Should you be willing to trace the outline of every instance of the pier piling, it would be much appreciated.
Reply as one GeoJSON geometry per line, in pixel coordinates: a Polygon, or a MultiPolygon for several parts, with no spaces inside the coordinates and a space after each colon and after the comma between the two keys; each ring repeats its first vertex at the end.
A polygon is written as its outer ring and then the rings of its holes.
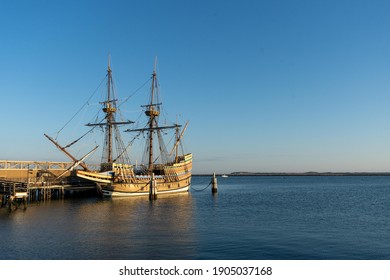
{"type": "Polygon", "coordinates": [[[215,172],[214,171],[213,176],[211,182],[212,186],[212,190],[211,188],[213,194],[217,193],[218,189],[217,184],[217,180],[215,172]]]}
{"type": "Polygon", "coordinates": [[[0,198],[1,202],[0,207],[1,208],[6,205],[6,203],[7,199],[5,194],[0,194],[0,198]]]}
{"type": "Polygon", "coordinates": [[[150,183],[149,200],[156,200],[157,198],[158,191],[157,188],[157,181],[155,180],[154,173],[152,173],[152,175],[150,183]]]}
{"type": "Polygon", "coordinates": [[[26,210],[28,203],[36,201],[44,201],[54,199],[63,199],[73,192],[76,195],[87,193],[94,195],[93,191],[96,190],[96,186],[94,185],[77,182],[78,183],[46,182],[42,182],[28,183],[22,180],[16,181],[4,180],[0,180],[0,207],[6,207],[11,210],[15,210],[19,208],[23,205],[26,210]]]}

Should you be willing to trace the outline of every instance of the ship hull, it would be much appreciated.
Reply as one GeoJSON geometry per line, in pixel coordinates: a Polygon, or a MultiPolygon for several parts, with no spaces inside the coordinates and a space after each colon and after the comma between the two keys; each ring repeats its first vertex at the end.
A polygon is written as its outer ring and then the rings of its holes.
{"type": "Polygon", "coordinates": [[[157,175],[153,174],[153,176],[143,175],[136,175],[134,172],[133,166],[129,166],[117,164],[112,165],[113,168],[109,171],[98,173],[95,172],[77,171],[77,175],[78,177],[92,181],[96,183],[98,190],[105,197],[127,197],[146,196],[150,194],[150,187],[153,180],[156,187],[156,193],[159,195],[181,193],[189,191],[191,183],[192,158],[192,154],[188,154],[183,157],[181,161],[170,165],[160,166],[158,170],[155,170],[157,175]]]}
{"type": "MultiPolygon", "coordinates": [[[[136,192],[117,191],[115,188],[108,188],[102,187],[101,189],[103,197],[131,197],[148,196],[150,191],[136,192]]],[[[185,193],[189,191],[190,186],[184,186],[186,187],[176,189],[160,191],[158,189],[156,195],[165,195],[181,193],[185,193]]]]}

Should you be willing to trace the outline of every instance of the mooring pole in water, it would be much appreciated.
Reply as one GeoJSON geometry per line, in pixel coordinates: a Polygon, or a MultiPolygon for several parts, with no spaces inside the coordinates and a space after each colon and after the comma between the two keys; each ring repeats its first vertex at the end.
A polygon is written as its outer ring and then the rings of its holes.
{"type": "Polygon", "coordinates": [[[24,209],[27,209],[27,196],[23,197],[23,203],[24,209]]]}
{"type": "Polygon", "coordinates": [[[217,185],[217,179],[215,173],[214,171],[212,181],[211,180],[212,187],[212,193],[214,193],[212,194],[217,193],[217,188],[218,190],[217,185]]]}
{"type": "MultiPolygon", "coordinates": [[[[8,206],[10,211],[13,210],[14,202],[14,197],[11,195],[8,200],[8,206]]],[[[16,210],[16,207],[15,208],[16,210]]]]}
{"type": "Polygon", "coordinates": [[[149,199],[150,200],[156,200],[157,198],[157,183],[154,176],[154,173],[152,173],[150,184],[149,199]]]}

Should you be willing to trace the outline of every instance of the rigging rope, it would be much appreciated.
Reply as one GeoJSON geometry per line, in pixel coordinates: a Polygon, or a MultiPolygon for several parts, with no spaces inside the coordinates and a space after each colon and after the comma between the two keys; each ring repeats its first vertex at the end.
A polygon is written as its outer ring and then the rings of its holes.
{"type": "Polygon", "coordinates": [[[89,102],[98,90],[106,78],[105,76],[104,78],[100,83],[97,88],[96,88],[88,99],[84,104],[72,117],[57,133],[56,139],[61,131],[77,116],[85,106],[89,104],[89,102]]]}
{"type": "Polygon", "coordinates": [[[141,133],[140,131],[129,143],[123,150],[122,153],[121,153],[112,161],[116,162],[118,159],[119,158],[126,152],[127,152],[127,150],[131,145],[132,147],[132,145],[136,138],[138,138],[141,133]]]}
{"type": "Polygon", "coordinates": [[[139,91],[153,78],[148,78],[146,82],[145,82],[129,96],[122,102],[116,107],[118,108],[120,107],[125,103],[139,91]]]}
{"type": "MultiPolygon", "coordinates": [[[[108,75],[106,75],[99,84],[96,89],[95,89],[87,100],[77,112],[73,115],[69,121],[65,123],[61,129],[57,131],[55,139],[57,139],[59,134],[84,108],[85,106],[89,104],[89,103],[92,98],[96,93],[101,86],[104,81],[106,80],[107,76],[108,75]]],[[[148,78],[146,82],[145,82],[128,97],[121,103],[116,107],[118,108],[125,103],[139,91],[149,82],[151,78],[148,78]]]]}
{"type": "Polygon", "coordinates": [[[91,132],[92,132],[93,128],[94,129],[96,128],[94,127],[92,128],[80,137],[66,146],[65,145],[64,149],[68,148],[79,141],[80,140],[84,137],[91,132]]]}

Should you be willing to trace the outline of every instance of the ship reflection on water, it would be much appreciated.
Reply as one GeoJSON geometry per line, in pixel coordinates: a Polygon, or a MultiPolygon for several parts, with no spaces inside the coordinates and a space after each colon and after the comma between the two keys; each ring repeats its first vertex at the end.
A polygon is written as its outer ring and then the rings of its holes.
{"type": "Polygon", "coordinates": [[[9,236],[12,241],[25,240],[20,248],[16,245],[0,257],[2,259],[163,259],[193,259],[196,254],[196,241],[194,237],[193,208],[193,201],[190,193],[161,196],[156,201],[149,201],[146,197],[132,198],[102,199],[98,198],[83,200],[81,204],[79,200],[61,200],[38,204],[31,204],[27,211],[0,212],[0,221],[4,221],[1,231],[3,236],[9,236]]]}
{"type": "Polygon", "coordinates": [[[143,198],[132,199],[129,205],[129,199],[113,199],[106,205],[107,211],[111,215],[106,215],[106,218],[99,231],[105,232],[106,240],[103,242],[111,245],[113,254],[109,258],[118,258],[118,252],[122,252],[123,256],[128,259],[149,259],[182,258],[193,258],[195,245],[194,238],[194,227],[192,217],[193,208],[191,195],[187,193],[167,196],[162,196],[157,200],[148,202],[143,198]],[[112,240],[115,235],[119,237],[112,240]],[[113,221],[111,216],[116,217],[113,221]]]}
{"type": "Polygon", "coordinates": [[[200,191],[209,183],[210,177],[195,176],[191,192],[173,196],[160,196],[156,201],[149,201],[148,197],[138,197],[114,199],[92,198],[76,198],[50,201],[30,204],[27,210],[8,211],[0,208],[0,259],[77,259],[93,260],[97,259],[178,260],[182,259],[213,260],[294,260],[299,259],[322,260],[386,260],[390,259],[389,229],[390,197],[388,176],[261,176],[231,177],[219,185],[218,194],[211,195],[210,188],[200,191]]]}

